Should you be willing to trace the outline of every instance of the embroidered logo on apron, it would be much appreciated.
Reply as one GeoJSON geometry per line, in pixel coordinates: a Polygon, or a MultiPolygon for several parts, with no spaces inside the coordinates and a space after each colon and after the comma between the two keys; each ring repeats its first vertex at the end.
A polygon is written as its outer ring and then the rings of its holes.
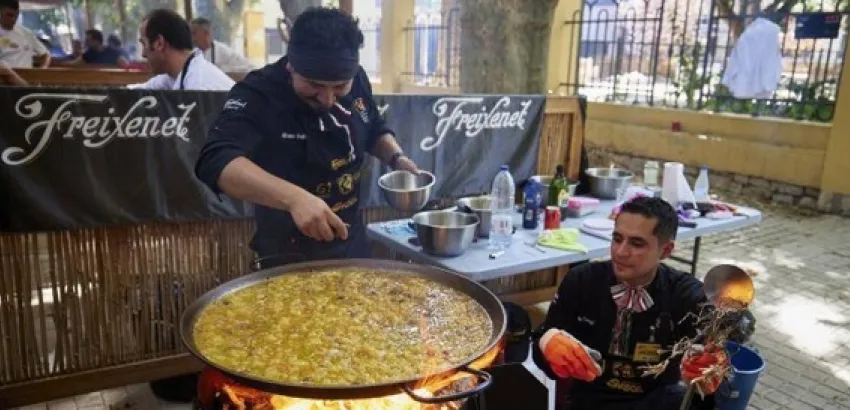
{"type": "Polygon", "coordinates": [[[366,105],[362,98],[358,98],[354,100],[353,105],[354,110],[358,113],[362,120],[364,124],[368,124],[370,122],[366,105]]]}
{"type": "Polygon", "coordinates": [[[332,184],[331,182],[324,182],[322,183],[321,183],[316,187],[315,194],[321,198],[328,198],[330,195],[332,184]]]}
{"type": "Polygon", "coordinates": [[[354,179],[351,174],[345,174],[337,179],[337,183],[340,194],[344,195],[348,195],[353,189],[354,179]]]}

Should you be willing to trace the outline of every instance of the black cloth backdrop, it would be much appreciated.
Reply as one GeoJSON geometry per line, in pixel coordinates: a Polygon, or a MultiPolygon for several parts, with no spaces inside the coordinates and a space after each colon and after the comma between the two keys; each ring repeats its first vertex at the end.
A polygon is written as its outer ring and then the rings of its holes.
{"type": "MultiPolygon", "coordinates": [[[[217,197],[194,177],[194,164],[208,130],[227,97],[226,92],[187,92],[110,89],[51,89],[2,86],[0,96],[0,232],[36,231],[151,222],[185,222],[216,218],[243,218],[251,215],[250,205],[217,197]]],[[[437,178],[431,199],[489,192],[491,182],[501,164],[509,164],[517,183],[531,176],[535,170],[545,102],[544,96],[420,95],[376,95],[376,100],[403,149],[422,169],[432,171],[437,178]]],[[[376,179],[388,170],[373,160],[365,175],[361,203],[367,207],[385,206],[376,179]]]]}

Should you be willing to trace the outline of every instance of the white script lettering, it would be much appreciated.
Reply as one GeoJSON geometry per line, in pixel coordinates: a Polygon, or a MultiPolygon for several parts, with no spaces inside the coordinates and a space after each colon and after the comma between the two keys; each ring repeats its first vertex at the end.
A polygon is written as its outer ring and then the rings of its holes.
{"type": "Polygon", "coordinates": [[[58,100],[62,101],[49,118],[33,122],[25,131],[24,138],[28,147],[10,147],[5,149],[0,157],[5,164],[15,166],[28,164],[42,155],[55,134],[64,131],[61,137],[69,140],[82,135],[84,147],[95,149],[102,148],[116,138],[159,138],[176,137],[188,143],[189,142],[187,125],[189,121],[189,116],[197,103],[181,104],[175,106],[183,113],[178,117],[162,118],[158,116],[142,116],[141,110],[157,108],[158,100],[152,96],[142,97],[121,116],[115,115],[115,108],[111,107],[107,109],[108,117],[94,117],[74,116],[69,107],[76,103],[103,103],[109,97],[105,95],[36,93],[27,95],[19,99],[15,107],[16,114],[25,119],[39,119],[44,109],[42,100],[58,100]]]}
{"type": "Polygon", "coordinates": [[[484,97],[446,97],[438,99],[433,106],[433,113],[439,118],[435,127],[435,136],[429,136],[422,139],[420,146],[421,150],[430,151],[440,145],[450,130],[463,131],[467,138],[477,137],[485,128],[494,130],[512,128],[525,129],[528,113],[532,100],[519,101],[519,107],[510,111],[511,98],[506,96],[501,98],[489,109],[482,104],[484,97]]]}

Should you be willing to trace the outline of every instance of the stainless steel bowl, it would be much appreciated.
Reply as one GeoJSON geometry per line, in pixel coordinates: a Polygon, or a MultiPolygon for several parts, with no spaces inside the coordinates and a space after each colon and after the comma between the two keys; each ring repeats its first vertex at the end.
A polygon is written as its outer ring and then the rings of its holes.
{"type": "Polygon", "coordinates": [[[399,211],[406,212],[416,212],[422,209],[427,203],[430,198],[432,188],[435,182],[435,177],[431,172],[423,171],[418,175],[405,171],[400,170],[390,172],[380,177],[378,181],[378,185],[383,193],[385,199],[391,207],[399,211]]]}
{"type": "Polygon", "coordinates": [[[467,207],[471,209],[478,216],[480,220],[477,231],[477,236],[480,238],[488,238],[491,227],[491,219],[492,215],[491,206],[491,197],[488,195],[482,195],[482,196],[462,198],[457,201],[459,205],[467,207]]]}
{"type": "MultiPolygon", "coordinates": [[[[550,186],[553,176],[539,175],[535,175],[530,178],[538,182],[541,186],[541,193],[542,203],[547,206],[548,202],[548,197],[550,186]]],[[[568,193],[571,197],[575,195],[575,191],[580,182],[570,181],[568,179],[568,193]]]]}
{"type": "Polygon", "coordinates": [[[479,219],[477,215],[459,212],[431,211],[416,213],[412,218],[418,239],[425,252],[438,256],[458,256],[464,253],[475,238],[477,228],[479,224],[479,219]]]}
{"type": "Polygon", "coordinates": [[[593,196],[602,199],[616,199],[630,184],[634,176],[633,172],[620,168],[588,168],[586,172],[589,178],[590,191],[593,196]]]}

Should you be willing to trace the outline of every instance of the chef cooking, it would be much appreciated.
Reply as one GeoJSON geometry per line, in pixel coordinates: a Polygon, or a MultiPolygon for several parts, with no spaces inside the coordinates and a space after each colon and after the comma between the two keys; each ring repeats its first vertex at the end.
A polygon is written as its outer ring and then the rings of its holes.
{"type": "MultiPolygon", "coordinates": [[[[562,282],[541,329],[537,332],[534,354],[536,363],[554,379],[561,380],[567,391],[567,410],[597,409],[620,410],[674,410],[680,408],[686,388],[680,381],[697,380],[705,368],[722,360],[715,352],[707,352],[687,359],[681,369],[677,361],[657,377],[642,375],[643,367],[661,362],[663,352],[683,337],[693,337],[698,333],[690,313],[696,314],[707,300],[702,283],[692,276],[660,263],[671,255],[678,226],[678,217],[673,207],[660,198],[639,197],[623,204],[615,222],[610,261],[588,263],[572,269],[562,282]]],[[[704,399],[698,398],[689,409],[714,409],[713,395],[719,384],[719,380],[713,380],[700,387],[708,394],[704,399]]]]}
{"type": "Polygon", "coordinates": [[[299,253],[308,260],[368,257],[369,249],[359,211],[361,171],[367,152],[394,169],[418,173],[418,167],[403,152],[378,112],[367,75],[359,63],[359,52],[364,39],[355,19],[339,9],[316,7],[304,11],[293,24],[287,56],[252,73],[232,88],[220,114],[210,132],[196,164],[196,176],[215,192],[256,204],[256,231],[250,247],[262,258],[285,253],[299,253]]]}

